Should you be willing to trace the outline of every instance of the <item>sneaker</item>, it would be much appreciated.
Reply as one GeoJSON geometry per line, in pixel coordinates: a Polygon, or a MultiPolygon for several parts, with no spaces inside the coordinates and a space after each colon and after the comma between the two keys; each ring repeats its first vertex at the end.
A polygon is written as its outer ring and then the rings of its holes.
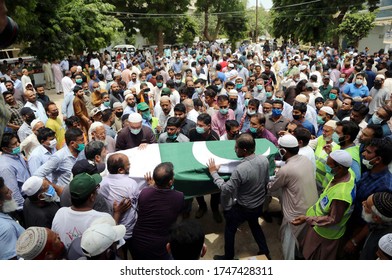
{"type": "Polygon", "coordinates": [[[216,223],[222,223],[223,219],[222,220],[222,216],[219,211],[213,211],[213,218],[216,223]]]}
{"type": "Polygon", "coordinates": [[[201,207],[200,206],[195,215],[195,218],[199,219],[204,216],[204,215],[207,211],[207,208],[201,207]]]}

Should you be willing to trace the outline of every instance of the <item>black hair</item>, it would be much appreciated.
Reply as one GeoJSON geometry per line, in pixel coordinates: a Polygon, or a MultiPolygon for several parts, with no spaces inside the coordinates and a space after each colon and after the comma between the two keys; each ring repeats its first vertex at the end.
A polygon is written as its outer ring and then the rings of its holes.
{"type": "Polygon", "coordinates": [[[205,92],[204,91],[205,96],[212,97],[210,98],[215,98],[217,94],[217,92],[210,88],[207,88],[205,92]]]}
{"type": "Polygon", "coordinates": [[[260,113],[256,113],[256,114],[251,116],[251,118],[257,118],[259,124],[263,125],[264,127],[266,120],[265,115],[260,113]]]}
{"type": "Polygon", "coordinates": [[[163,162],[156,166],[153,172],[153,178],[157,187],[166,188],[171,186],[168,186],[169,182],[173,179],[174,175],[174,168],[172,163],[170,162],[163,162]]]}
{"type": "Polygon", "coordinates": [[[381,157],[383,164],[386,165],[390,164],[392,160],[392,140],[388,138],[376,138],[372,139],[369,145],[369,146],[376,147],[375,154],[380,157],[381,157]]]}
{"type": "Polygon", "coordinates": [[[306,103],[296,102],[295,102],[293,106],[293,111],[296,110],[300,111],[301,113],[305,114],[307,110],[307,106],[306,103]]]}
{"type": "Polygon", "coordinates": [[[206,81],[202,79],[198,78],[200,79],[197,79],[194,83],[195,85],[199,83],[204,86],[206,85],[206,81]]]}
{"type": "Polygon", "coordinates": [[[18,134],[7,132],[9,133],[4,133],[2,139],[1,144],[1,148],[8,148],[12,139],[15,138],[19,139],[17,135],[18,134]]]}
{"type": "Polygon", "coordinates": [[[278,104],[282,105],[283,108],[284,104],[283,101],[279,100],[274,100],[273,99],[272,104],[278,104]]]}
{"type": "Polygon", "coordinates": [[[109,121],[109,120],[112,116],[113,115],[113,111],[110,109],[104,109],[106,110],[102,111],[102,121],[105,122],[109,121]]]}
{"type": "Polygon", "coordinates": [[[248,106],[251,105],[255,106],[256,110],[257,111],[260,105],[260,101],[257,99],[250,99],[248,103],[248,106]]]}
{"type": "Polygon", "coordinates": [[[73,125],[75,122],[80,123],[80,121],[79,117],[75,116],[70,116],[72,117],[67,118],[65,121],[66,126],[68,129],[73,127],[73,125]]]}
{"type": "Polygon", "coordinates": [[[232,127],[238,127],[239,125],[238,121],[234,120],[226,120],[225,123],[225,127],[226,131],[230,131],[232,127]]]}
{"type": "Polygon", "coordinates": [[[197,118],[197,120],[202,122],[206,125],[210,125],[211,123],[211,117],[210,115],[206,113],[204,113],[200,114],[197,118]]]}
{"type": "Polygon", "coordinates": [[[178,128],[180,127],[181,123],[180,119],[176,117],[170,117],[167,121],[166,127],[170,126],[174,126],[178,128]]]}
{"type": "Polygon", "coordinates": [[[178,224],[174,224],[169,231],[169,239],[171,254],[174,260],[199,260],[201,252],[203,247],[205,236],[204,232],[201,226],[198,222],[191,220],[185,220],[178,224]]]}
{"type": "Polygon", "coordinates": [[[13,93],[9,91],[5,91],[1,94],[3,94],[4,100],[6,96],[10,94],[13,95],[13,93]]]}
{"type": "Polygon", "coordinates": [[[353,106],[352,112],[353,111],[358,112],[360,115],[364,117],[365,116],[369,113],[369,108],[363,104],[361,103],[355,103],[353,106]]]}
{"type": "Polygon", "coordinates": [[[1,193],[1,191],[5,186],[3,177],[0,177],[0,197],[0,201],[4,201],[4,196],[2,191],[1,193]]]}
{"type": "Polygon", "coordinates": [[[373,136],[373,138],[383,138],[383,133],[382,126],[380,125],[372,124],[368,124],[366,128],[371,129],[374,131],[373,136]]]}
{"type": "Polygon", "coordinates": [[[177,111],[179,111],[183,113],[186,113],[186,108],[184,104],[183,103],[179,103],[177,104],[176,104],[174,108],[174,112],[177,111]]]}
{"type": "Polygon", "coordinates": [[[45,127],[44,127],[40,129],[39,128],[37,138],[39,143],[41,144],[46,141],[49,137],[55,137],[55,132],[49,128],[45,127]]]}
{"type": "Polygon", "coordinates": [[[311,138],[311,134],[309,130],[303,127],[298,127],[294,130],[294,134],[293,134],[297,139],[299,141],[301,140],[303,143],[304,148],[306,146],[307,146],[311,138]]]}
{"type": "Polygon", "coordinates": [[[173,80],[171,79],[166,82],[166,86],[169,88],[175,88],[175,84],[173,80]]]}
{"type": "Polygon", "coordinates": [[[102,151],[104,147],[104,143],[100,141],[90,141],[85,147],[84,151],[86,158],[87,159],[93,161],[96,155],[101,155],[102,151]]]}
{"type": "Polygon", "coordinates": [[[217,99],[217,102],[225,101],[229,101],[229,97],[226,95],[219,95],[217,99]]]}
{"type": "Polygon", "coordinates": [[[324,103],[324,101],[323,97],[319,97],[315,98],[315,103],[324,103]]]}
{"type": "Polygon", "coordinates": [[[355,123],[353,121],[349,121],[345,120],[344,121],[340,121],[336,123],[336,126],[342,126],[342,130],[344,135],[349,135],[350,137],[350,141],[353,142],[356,138],[360,130],[359,126],[355,123]]]}
{"type": "Polygon", "coordinates": [[[68,144],[69,146],[70,142],[75,141],[81,136],[83,136],[83,133],[81,129],[77,128],[69,128],[65,133],[65,138],[67,146],[68,144]]]}

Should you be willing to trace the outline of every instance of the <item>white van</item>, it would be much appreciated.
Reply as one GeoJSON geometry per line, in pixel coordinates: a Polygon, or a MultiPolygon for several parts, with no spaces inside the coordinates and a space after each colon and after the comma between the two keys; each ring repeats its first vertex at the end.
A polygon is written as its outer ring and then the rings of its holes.
{"type": "Polygon", "coordinates": [[[136,50],[134,46],[132,45],[127,45],[123,44],[125,45],[117,45],[112,48],[112,58],[114,58],[119,52],[123,53],[127,53],[131,55],[132,57],[135,54],[136,50]]]}

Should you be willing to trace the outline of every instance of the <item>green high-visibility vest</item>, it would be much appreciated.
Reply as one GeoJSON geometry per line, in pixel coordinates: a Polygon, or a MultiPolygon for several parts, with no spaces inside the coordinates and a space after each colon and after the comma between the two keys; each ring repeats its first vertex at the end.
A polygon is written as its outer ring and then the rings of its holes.
{"type": "MultiPolygon", "coordinates": [[[[315,150],[316,168],[316,181],[317,185],[323,187],[321,188],[325,188],[328,183],[332,178],[332,175],[326,173],[325,166],[328,155],[323,148],[327,143],[326,142],[323,137],[324,136],[319,136],[317,139],[317,145],[315,150]],[[326,177],[327,181],[325,182],[324,180],[326,177]]],[[[331,143],[332,147],[332,151],[334,151],[340,149],[339,145],[333,142],[331,143]]]]}
{"type": "Polygon", "coordinates": [[[353,205],[352,205],[355,194],[354,181],[355,183],[355,177],[354,173],[350,169],[350,180],[347,182],[342,182],[332,186],[330,186],[331,180],[320,196],[317,202],[312,206],[308,209],[306,215],[310,217],[313,216],[327,216],[330,212],[330,207],[333,200],[339,200],[347,202],[349,205],[346,210],[340,222],[337,224],[326,226],[313,226],[314,231],[324,238],[333,240],[338,239],[343,236],[346,228],[346,224],[351,214],[353,209],[353,205]]]}

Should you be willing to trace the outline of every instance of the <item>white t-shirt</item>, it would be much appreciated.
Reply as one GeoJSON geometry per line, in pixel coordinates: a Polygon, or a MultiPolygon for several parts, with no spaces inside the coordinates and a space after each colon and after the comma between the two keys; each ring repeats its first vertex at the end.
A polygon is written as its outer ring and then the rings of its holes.
{"type": "Polygon", "coordinates": [[[310,146],[300,147],[298,154],[307,157],[312,163],[314,170],[314,174],[316,174],[316,162],[315,158],[314,151],[310,146]]]}
{"type": "Polygon", "coordinates": [[[70,208],[72,207],[61,207],[57,212],[53,220],[51,229],[55,232],[58,233],[61,240],[67,248],[68,248],[72,241],[77,238],[82,236],[85,230],[90,226],[92,222],[98,218],[107,216],[112,217],[107,213],[103,212],[99,212],[95,210],[83,211],[75,211],[70,208]]]}

